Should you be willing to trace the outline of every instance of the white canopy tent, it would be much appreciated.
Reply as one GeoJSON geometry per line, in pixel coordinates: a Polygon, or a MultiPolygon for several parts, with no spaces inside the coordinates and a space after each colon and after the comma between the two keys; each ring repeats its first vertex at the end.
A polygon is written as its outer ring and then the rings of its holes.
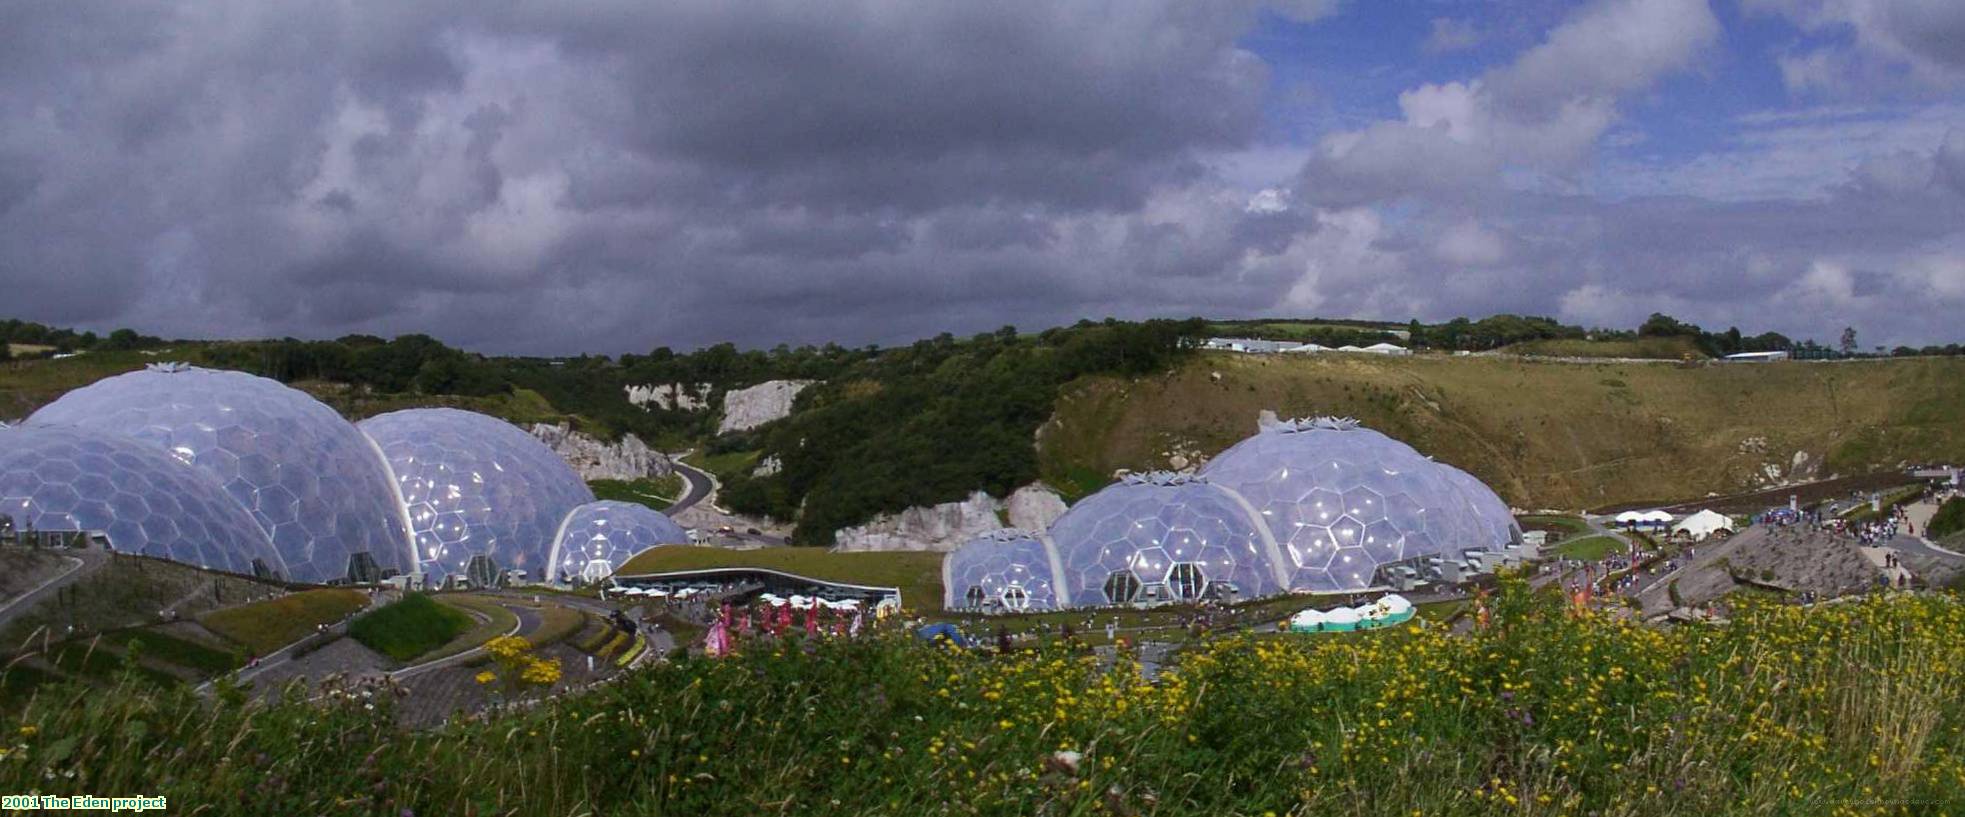
{"type": "Polygon", "coordinates": [[[1709,509],[1704,509],[1686,518],[1673,527],[1674,533],[1683,532],[1696,539],[1704,539],[1720,531],[1732,532],[1734,525],[1733,520],[1729,517],[1709,509]]]}

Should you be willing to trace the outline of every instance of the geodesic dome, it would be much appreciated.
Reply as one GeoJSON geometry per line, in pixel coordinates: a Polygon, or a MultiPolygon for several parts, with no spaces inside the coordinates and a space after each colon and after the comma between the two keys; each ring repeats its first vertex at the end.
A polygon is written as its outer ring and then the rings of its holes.
{"type": "Polygon", "coordinates": [[[102,532],[113,549],[249,575],[254,574],[253,560],[260,560],[270,569],[283,572],[283,564],[260,526],[210,475],[144,443],[115,435],[64,426],[40,425],[29,427],[0,427],[0,513],[11,517],[17,530],[102,532]]]}
{"type": "Polygon", "coordinates": [[[1426,458],[1408,446],[1349,420],[1323,418],[1273,424],[1217,456],[1200,473],[1241,496],[1258,511],[1279,545],[1288,589],[1324,592],[1362,590],[1375,584],[1379,567],[1443,554],[1456,559],[1462,549],[1490,549],[1506,542],[1495,538],[1515,525],[1504,504],[1471,499],[1468,484],[1479,485],[1478,480],[1426,458]]]}
{"type": "Polygon", "coordinates": [[[1094,606],[1152,600],[1190,601],[1205,598],[1247,599],[1278,593],[1284,586],[1276,569],[1276,545],[1249,504],[1206,478],[1171,474],[1133,475],[1077,503],[1054,523],[1050,535],[1063,564],[1066,602],[1072,606],[1094,606]]]}
{"type": "Polygon", "coordinates": [[[1489,548],[1522,543],[1522,532],[1506,502],[1484,483],[1466,471],[1444,463],[1438,463],[1450,481],[1454,483],[1468,500],[1481,524],[1485,538],[1480,541],[1482,545],[1489,548]]]}
{"type": "Polygon", "coordinates": [[[423,571],[434,576],[466,572],[472,556],[489,556],[499,569],[523,569],[533,579],[552,576],[551,557],[560,523],[575,507],[595,501],[589,488],[556,453],[528,433],[502,420],[474,412],[445,408],[401,410],[366,419],[357,425],[381,449],[409,518],[414,556],[423,571]]]}
{"type": "Polygon", "coordinates": [[[1062,566],[1054,550],[1036,534],[1014,529],[1001,529],[980,534],[943,558],[944,606],[948,609],[998,609],[1008,611],[1046,611],[1059,609],[1062,566]]]}
{"type": "Polygon", "coordinates": [[[561,524],[552,561],[556,571],[549,579],[558,580],[565,575],[583,583],[598,581],[610,575],[635,554],[655,545],[688,543],[687,531],[664,514],[641,504],[608,500],[601,500],[578,506],[569,513],[561,524]]]}
{"type": "Polygon", "coordinates": [[[346,575],[352,553],[367,551],[382,568],[408,569],[403,519],[374,447],[334,410],[302,392],[266,378],[243,373],[160,363],[144,370],[114,376],[72,391],[31,415],[28,425],[66,425],[127,436],[161,448],[212,475],[267,533],[285,565],[287,579],[321,581],[346,575]]]}

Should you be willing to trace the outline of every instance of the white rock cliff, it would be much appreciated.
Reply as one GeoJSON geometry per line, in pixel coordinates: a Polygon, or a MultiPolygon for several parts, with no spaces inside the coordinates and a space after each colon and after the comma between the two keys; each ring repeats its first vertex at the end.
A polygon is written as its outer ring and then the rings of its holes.
{"type": "Polygon", "coordinates": [[[953,551],[978,534],[1006,526],[1032,530],[1044,530],[1065,510],[1065,504],[1055,492],[1038,483],[1018,488],[1005,500],[998,500],[981,491],[975,492],[962,501],[908,509],[896,514],[883,514],[864,525],[840,529],[835,532],[835,551],[953,551]]]}
{"type": "Polygon", "coordinates": [[[667,456],[651,449],[631,433],[624,436],[619,442],[611,444],[570,428],[568,424],[534,424],[529,430],[531,434],[554,450],[585,480],[604,479],[626,480],[667,475],[672,472],[672,465],[667,456]]]}
{"type": "Polygon", "coordinates": [[[818,381],[804,380],[775,380],[727,392],[724,397],[723,414],[718,430],[719,434],[752,429],[763,424],[789,415],[796,395],[818,381]]]}

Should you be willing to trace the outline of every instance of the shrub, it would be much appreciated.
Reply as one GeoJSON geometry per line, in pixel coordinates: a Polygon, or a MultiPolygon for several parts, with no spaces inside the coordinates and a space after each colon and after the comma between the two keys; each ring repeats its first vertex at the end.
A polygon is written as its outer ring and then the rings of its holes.
{"type": "Polygon", "coordinates": [[[397,661],[407,661],[444,645],[471,628],[473,620],[463,612],[439,603],[426,594],[413,592],[401,600],[360,616],[350,625],[348,635],[362,644],[397,661]]]}
{"type": "Polygon", "coordinates": [[[1939,539],[1965,530],[1965,497],[1947,500],[1933,516],[1928,524],[1927,537],[1933,539],[1939,539]]]}

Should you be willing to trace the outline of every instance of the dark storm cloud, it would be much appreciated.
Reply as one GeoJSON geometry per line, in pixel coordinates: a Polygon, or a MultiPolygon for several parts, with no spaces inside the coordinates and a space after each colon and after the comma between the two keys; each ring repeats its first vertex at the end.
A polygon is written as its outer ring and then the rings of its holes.
{"type": "MultiPolygon", "coordinates": [[[[1624,325],[1654,309],[1799,333],[1870,319],[1910,339],[1948,336],[1939,317],[1965,304],[1965,136],[1930,130],[1938,115],[1868,156],[1776,147],[1678,167],[1600,167],[1600,146],[1626,101],[1699,66],[1720,39],[1715,16],[1701,0],[1601,0],[1579,7],[1531,48],[1479,75],[1415,86],[1397,98],[1398,117],[1324,135],[1318,145],[1261,145],[1271,68],[1236,44],[1271,13],[1312,20],[1333,3],[1151,0],[1017,4],[675,0],[534,4],[503,0],[319,3],[211,1],[12,3],[0,18],[0,275],[11,311],[39,320],[185,336],[427,332],[478,349],[532,353],[641,351],[658,344],[905,341],[928,334],[1061,324],[1089,316],[1309,314],[1439,318],[1507,309],[1624,325]],[[1590,193],[1605,176],[1654,193],[1787,178],[1793,167],[1847,168],[1829,185],[1774,200],[1590,193]],[[1268,151],[1297,157],[1249,179],[1223,169],[1268,151]]],[[[1956,79],[1952,5],[1895,4],[1925,24],[1875,24],[1852,45],[1868,58],[1910,64],[1930,88],[1956,79]]],[[[1872,20],[1857,5],[1764,1],[1803,27],[1872,20]]],[[[1795,144],[1820,145],[1820,125],[1801,124],[1795,144]]]]}
{"type": "MultiPolygon", "coordinates": [[[[1210,275],[1233,250],[1138,221],[1154,196],[1211,183],[1197,155],[1244,146],[1256,129],[1267,69],[1234,43],[1257,18],[1255,3],[1127,2],[1084,4],[985,4],[629,2],[553,6],[497,2],[271,4],[251,2],[18,4],[0,29],[0,232],[0,274],[15,285],[16,307],[44,320],[134,324],[183,335],[431,331],[476,347],[516,349],[520,336],[486,319],[554,327],[522,336],[545,350],[635,350],[656,343],[775,342],[782,326],[812,324],[811,338],[898,340],[917,330],[889,318],[904,311],[959,329],[1009,322],[1024,302],[1050,304],[1041,321],[1109,308],[1159,311],[1123,286],[1103,291],[1142,252],[1177,274],[1210,275]]],[[[1206,218],[1235,220],[1239,205],[1218,201],[1206,218]]]]}

